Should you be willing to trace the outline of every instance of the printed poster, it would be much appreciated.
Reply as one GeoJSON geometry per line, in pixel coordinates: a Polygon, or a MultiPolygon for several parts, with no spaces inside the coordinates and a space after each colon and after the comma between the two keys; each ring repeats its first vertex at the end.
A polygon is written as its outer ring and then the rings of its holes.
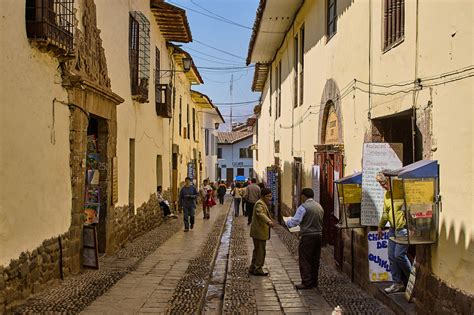
{"type": "Polygon", "coordinates": [[[392,281],[390,265],[388,258],[388,249],[389,235],[388,230],[383,232],[383,237],[379,241],[377,231],[372,231],[368,233],[368,249],[369,271],[369,281],[373,282],[386,281],[392,281]]]}
{"type": "Polygon", "coordinates": [[[362,184],[361,222],[362,225],[369,226],[377,226],[381,218],[385,191],[375,179],[376,174],[381,171],[386,169],[393,170],[398,169],[402,167],[402,163],[401,159],[402,155],[402,143],[365,143],[363,153],[362,184]]]}

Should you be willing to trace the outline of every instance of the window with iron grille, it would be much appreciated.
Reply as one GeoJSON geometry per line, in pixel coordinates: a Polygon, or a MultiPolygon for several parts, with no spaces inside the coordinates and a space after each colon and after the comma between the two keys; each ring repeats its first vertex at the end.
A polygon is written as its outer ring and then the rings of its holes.
{"type": "Polygon", "coordinates": [[[217,148],[217,158],[222,158],[222,148],[217,148]]]}
{"type": "Polygon", "coordinates": [[[399,43],[403,41],[404,37],[404,23],[405,19],[404,14],[404,0],[384,0],[384,36],[383,49],[384,51],[388,50],[399,43]]]}
{"type": "Polygon", "coordinates": [[[337,22],[336,1],[338,0],[327,0],[327,35],[328,39],[329,39],[336,34],[337,28],[337,22]]]}
{"type": "Polygon", "coordinates": [[[65,54],[73,50],[74,13],[74,0],[26,0],[25,12],[26,28],[28,38],[46,47],[51,51],[55,51],[61,54],[65,54]]]}
{"type": "Polygon", "coordinates": [[[129,33],[129,52],[130,74],[132,98],[137,101],[142,102],[148,101],[148,86],[150,67],[150,24],[148,20],[141,12],[135,11],[130,12],[129,33]]]}
{"type": "Polygon", "coordinates": [[[172,107],[171,103],[172,89],[170,84],[162,84],[160,78],[161,67],[160,64],[160,51],[156,46],[155,61],[155,103],[156,111],[157,115],[168,118],[172,118],[172,107]]]}

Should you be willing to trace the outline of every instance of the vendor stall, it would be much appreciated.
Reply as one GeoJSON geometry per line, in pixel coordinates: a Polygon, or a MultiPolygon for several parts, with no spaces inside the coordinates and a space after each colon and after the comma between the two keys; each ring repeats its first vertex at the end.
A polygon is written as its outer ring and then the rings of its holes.
{"type": "Polygon", "coordinates": [[[339,228],[364,228],[361,224],[361,212],[362,186],[362,173],[359,172],[335,181],[339,205],[339,221],[336,226],[339,228]]]}
{"type": "Polygon", "coordinates": [[[390,190],[392,203],[399,198],[403,198],[404,210],[408,232],[408,236],[395,236],[392,240],[398,243],[411,245],[436,243],[438,238],[439,210],[440,206],[439,185],[439,166],[436,160],[422,160],[393,171],[384,171],[384,174],[389,177],[392,189],[390,190]]]}

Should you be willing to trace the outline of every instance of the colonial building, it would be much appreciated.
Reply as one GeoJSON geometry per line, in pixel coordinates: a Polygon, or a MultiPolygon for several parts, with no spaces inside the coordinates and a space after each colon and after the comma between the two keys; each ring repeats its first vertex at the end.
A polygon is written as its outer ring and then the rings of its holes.
{"type": "Polygon", "coordinates": [[[0,313],[9,309],[15,302],[37,292],[50,280],[79,272],[91,257],[83,247],[84,226],[95,227],[97,234],[95,255],[113,253],[138,234],[162,222],[162,213],[155,198],[156,186],[161,185],[168,194],[177,191],[178,184],[190,170],[198,178],[207,177],[201,165],[204,152],[202,110],[213,106],[192,97],[191,84],[203,83],[190,55],[172,42],[190,43],[192,38],[185,11],[160,0],[140,0],[120,2],[85,0],[27,0],[23,1],[1,1],[0,8],[5,17],[1,24],[2,58],[0,62],[2,103],[1,108],[1,167],[0,256],[0,313]]]}
{"type": "Polygon", "coordinates": [[[234,131],[230,132],[218,132],[218,146],[217,150],[218,166],[218,172],[217,177],[220,179],[225,181],[229,184],[234,180],[236,176],[243,176],[247,178],[253,177],[253,152],[251,149],[253,133],[252,131],[234,131]]]}
{"type": "Polygon", "coordinates": [[[214,106],[211,100],[205,95],[197,91],[192,91],[192,97],[196,104],[199,104],[201,109],[200,113],[202,116],[202,126],[201,131],[204,140],[202,140],[204,147],[204,155],[203,172],[206,176],[202,179],[208,178],[211,182],[217,180],[217,172],[218,168],[217,157],[217,139],[218,129],[220,125],[225,123],[225,121],[218,108],[219,107],[214,106]]]}
{"type": "Polygon", "coordinates": [[[440,178],[443,207],[440,217],[437,243],[433,245],[418,245],[411,250],[419,265],[415,293],[417,309],[424,312],[447,310],[457,313],[467,312],[474,292],[472,271],[474,267],[472,199],[473,194],[472,144],[473,69],[472,22],[473,3],[466,1],[426,3],[419,1],[358,1],[312,0],[308,1],[260,1],[249,46],[247,64],[254,63],[256,67],[252,90],[262,92],[255,143],[258,154],[253,158],[258,177],[266,178],[266,167],[273,166],[281,171],[281,213],[291,213],[298,203],[301,187],[312,186],[312,166],[317,165],[322,172],[318,184],[321,202],[325,210],[325,241],[333,245],[336,263],[363,287],[370,288],[367,266],[367,234],[371,227],[343,231],[334,228],[338,220],[334,215],[334,177],[348,175],[361,170],[363,144],[367,142],[403,143],[402,163],[406,165],[422,159],[437,160],[441,166],[440,178]]]}

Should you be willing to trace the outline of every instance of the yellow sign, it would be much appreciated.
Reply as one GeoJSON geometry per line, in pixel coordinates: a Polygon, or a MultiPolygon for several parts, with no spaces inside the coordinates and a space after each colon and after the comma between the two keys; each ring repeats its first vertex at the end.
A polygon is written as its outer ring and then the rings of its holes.
{"type": "Polygon", "coordinates": [[[360,186],[361,185],[353,184],[346,184],[342,186],[344,202],[346,204],[357,203],[361,203],[361,198],[362,190],[360,186]]]}
{"type": "Polygon", "coordinates": [[[403,181],[399,179],[396,179],[392,180],[392,189],[393,199],[399,199],[403,200],[404,197],[403,196],[404,189],[403,188],[403,181]]]}
{"type": "Polygon", "coordinates": [[[404,181],[404,187],[406,202],[408,205],[415,204],[432,204],[434,201],[434,181],[404,181]]]}

